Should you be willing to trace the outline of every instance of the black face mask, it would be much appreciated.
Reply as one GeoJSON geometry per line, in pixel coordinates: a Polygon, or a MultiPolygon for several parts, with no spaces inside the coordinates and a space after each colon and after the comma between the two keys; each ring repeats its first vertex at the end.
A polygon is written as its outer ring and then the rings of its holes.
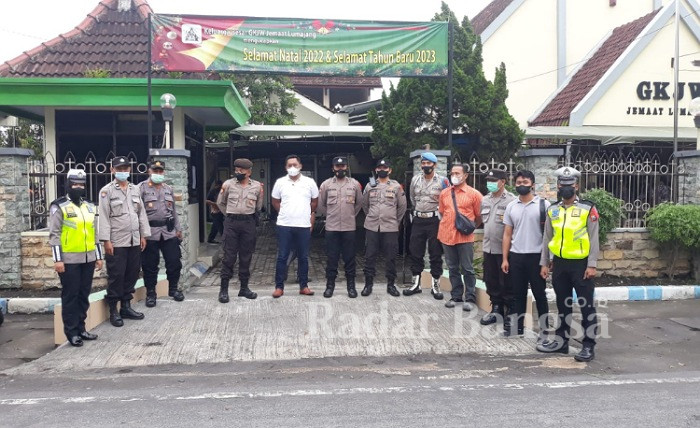
{"type": "Polygon", "coordinates": [[[334,173],[337,178],[341,179],[345,177],[346,177],[347,171],[343,170],[335,170],[334,173]]]}
{"type": "Polygon", "coordinates": [[[524,196],[525,195],[529,194],[531,192],[531,188],[530,186],[526,186],[522,185],[524,186],[517,186],[516,188],[516,192],[519,194],[524,196]]]}
{"type": "Polygon", "coordinates": [[[424,173],[425,174],[427,175],[432,173],[434,169],[434,167],[424,166],[423,165],[422,169],[424,173]]]}
{"type": "Polygon", "coordinates": [[[71,200],[71,201],[76,202],[80,201],[80,197],[81,199],[85,194],[85,189],[81,188],[70,188],[68,191],[68,195],[71,200]]]}
{"type": "Polygon", "coordinates": [[[246,178],[246,174],[244,173],[236,173],[235,176],[238,182],[242,181],[246,178]]]}
{"type": "Polygon", "coordinates": [[[571,198],[575,195],[575,188],[572,186],[563,186],[558,189],[558,193],[559,197],[565,200],[567,200],[571,198]]]}
{"type": "Polygon", "coordinates": [[[383,170],[376,171],[379,178],[387,178],[389,175],[389,171],[383,170]]]}

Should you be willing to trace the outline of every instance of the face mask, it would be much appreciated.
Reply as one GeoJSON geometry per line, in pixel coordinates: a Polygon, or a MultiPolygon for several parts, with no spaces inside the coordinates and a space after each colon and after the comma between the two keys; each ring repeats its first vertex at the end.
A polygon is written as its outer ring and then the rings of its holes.
{"type": "Polygon", "coordinates": [[[531,187],[522,185],[523,186],[517,186],[516,189],[517,193],[524,196],[530,193],[531,193],[531,187]]]}
{"type": "Polygon", "coordinates": [[[130,173],[128,172],[115,172],[115,178],[119,181],[124,181],[128,180],[130,173]]]}
{"type": "Polygon", "coordinates": [[[563,199],[567,200],[571,198],[575,195],[575,188],[572,186],[562,186],[558,191],[559,196],[563,199]]]}
{"type": "Polygon", "coordinates": [[[338,170],[334,171],[335,176],[340,179],[344,178],[346,175],[346,171],[344,170],[338,170]]]}
{"type": "Polygon", "coordinates": [[[288,174],[290,177],[294,177],[298,175],[300,173],[300,169],[295,167],[291,167],[287,169],[288,174]]]}
{"type": "Polygon", "coordinates": [[[383,170],[379,170],[381,171],[377,171],[377,174],[379,178],[387,178],[389,174],[389,171],[383,170]]]}
{"type": "Polygon", "coordinates": [[[460,184],[461,182],[461,177],[457,176],[452,176],[451,179],[450,178],[452,184],[455,185],[455,186],[460,184]]]}
{"type": "Polygon", "coordinates": [[[162,174],[157,174],[153,173],[150,178],[153,183],[158,184],[163,183],[165,180],[165,176],[162,174]]]}
{"type": "Polygon", "coordinates": [[[80,200],[85,194],[85,189],[81,188],[70,188],[68,191],[68,195],[71,200],[76,202],[80,200]]]}
{"type": "Polygon", "coordinates": [[[237,181],[240,182],[246,179],[246,174],[244,173],[236,173],[235,176],[237,181]]]}
{"type": "Polygon", "coordinates": [[[432,167],[427,166],[423,166],[422,169],[424,173],[424,174],[428,175],[432,173],[434,168],[432,167]]]}
{"type": "Polygon", "coordinates": [[[494,193],[498,191],[499,190],[499,186],[497,182],[487,182],[486,185],[487,189],[489,192],[494,193]]]}

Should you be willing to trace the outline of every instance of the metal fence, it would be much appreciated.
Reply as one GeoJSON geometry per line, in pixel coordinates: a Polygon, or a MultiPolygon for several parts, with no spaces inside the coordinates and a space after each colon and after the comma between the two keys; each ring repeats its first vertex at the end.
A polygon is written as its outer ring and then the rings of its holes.
{"type": "MultiPolygon", "coordinates": [[[[111,172],[111,161],[114,156],[111,152],[107,154],[104,160],[98,160],[93,153],[89,152],[83,160],[77,160],[72,153],[68,152],[61,162],[57,162],[52,153],[47,153],[41,158],[27,159],[27,182],[30,198],[30,226],[32,231],[46,228],[49,214],[50,198],[65,195],[65,178],[69,170],[73,168],[83,169],[86,173],[86,199],[97,202],[99,190],[113,179],[111,172]],[[51,187],[57,192],[50,191],[51,187]]],[[[133,152],[127,155],[131,165],[131,183],[137,183],[147,178],[148,167],[145,163],[139,162],[133,152]]]]}

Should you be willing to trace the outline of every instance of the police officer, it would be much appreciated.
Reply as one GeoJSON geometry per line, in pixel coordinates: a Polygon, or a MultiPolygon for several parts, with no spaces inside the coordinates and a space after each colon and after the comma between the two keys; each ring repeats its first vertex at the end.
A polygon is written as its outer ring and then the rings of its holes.
{"type": "Polygon", "coordinates": [[[141,259],[144,281],[147,292],[145,303],[147,307],[155,307],[157,299],[156,290],[157,276],[159,271],[160,253],[162,252],[165,263],[167,279],[169,284],[168,295],[179,302],[184,300],[184,295],[178,288],[182,267],[180,245],[182,238],[182,230],[176,210],[174,196],[172,187],[165,183],[165,162],[158,160],[154,160],[150,163],[149,172],[149,178],[139,184],[141,198],[145,207],[151,232],[141,259]]]}
{"type": "Polygon", "coordinates": [[[348,170],[347,157],[339,156],[332,160],[334,176],[324,181],[319,188],[319,201],[318,205],[319,213],[326,213],[325,234],[327,257],[326,274],[327,284],[323,296],[329,298],[333,296],[338,269],[339,258],[342,253],[344,263],[348,297],[357,298],[357,292],[355,286],[356,265],[355,258],[355,241],[356,217],[362,206],[362,191],[360,183],[356,180],[347,176],[348,170]]]}
{"type": "Polygon", "coordinates": [[[80,169],[68,170],[66,187],[67,195],[59,198],[51,203],[49,225],[49,243],[51,247],[55,270],[59,275],[62,287],[61,298],[62,308],[61,312],[65,335],[72,346],[81,347],[84,340],[96,340],[98,335],[86,332],[85,323],[89,306],[89,296],[92,285],[94,269],[102,269],[103,253],[95,232],[97,224],[97,211],[95,205],[83,199],[85,195],[86,173],[80,169]]]}
{"type": "Polygon", "coordinates": [[[572,167],[562,167],[555,172],[558,178],[558,195],[561,201],[549,207],[545,223],[544,240],[548,245],[543,248],[540,262],[542,278],[546,278],[549,272],[550,256],[552,254],[552,282],[556,297],[558,312],[558,324],[555,337],[540,344],[536,348],[539,352],[567,354],[571,323],[573,302],[572,291],[575,290],[582,317],[582,326],[584,330],[583,349],[573,357],[580,362],[590,362],[594,357],[595,338],[597,334],[596,311],[593,304],[594,292],[593,278],[596,274],[596,266],[599,250],[599,215],[592,202],[578,199],[576,195],[580,173],[572,167]]]}
{"type": "Polygon", "coordinates": [[[105,299],[110,308],[110,323],[117,328],[123,326],[123,318],[139,320],[144,318],[143,313],[136,312],[130,305],[141,266],[141,252],[146,248],[146,239],[151,233],[145,209],[140,196],[139,188],[128,181],[131,169],[128,157],[118,156],[112,159],[111,171],[115,178],[100,190],[98,233],[99,239],[104,245],[105,257],[108,274],[108,287],[105,299]],[[117,302],[121,302],[121,309],[117,311],[117,302]]]}
{"type": "Polygon", "coordinates": [[[389,160],[382,159],[377,162],[375,171],[378,177],[376,182],[371,181],[365,188],[363,195],[363,209],[366,215],[364,226],[366,230],[366,244],[364,272],[365,276],[365,286],[361,292],[362,296],[369,296],[372,292],[376,260],[379,254],[380,246],[384,255],[387,284],[387,292],[397,298],[400,294],[395,285],[396,272],[395,261],[398,251],[398,244],[399,226],[406,212],[407,204],[405,193],[402,187],[397,181],[390,179],[391,168],[389,160]]]}
{"type": "Polygon", "coordinates": [[[492,169],[486,176],[486,183],[489,193],[481,200],[481,217],[484,225],[483,244],[483,277],[492,307],[491,311],[482,317],[480,321],[481,325],[489,325],[495,323],[500,319],[504,320],[506,304],[513,310],[513,292],[507,280],[507,275],[501,270],[502,258],[502,240],[505,226],[503,220],[505,211],[508,204],[517,198],[505,189],[507,176],[505,172],[499,169],[492,169]]]}
{"type": "Polygon", "coordinates": [[[442,266],[442,258],[443,252],[441,244],[437,239],[440,220],[438,210],[439,198],[441,191],[449,186],[449,181],[435,172],[435,167],[437,163],[437,157],[431,152],[421,153],[421,168],[423,173],[413,177],[410,186],[410,198],[413,209],[411,214],[412,222],[409,249],[410,268],[412,273],[412,285],[403,291],[404,296],[409,296],[422,292],[420,282],[421,274],[424,269],[424,256],[427,243],[430,263],[430,269],[432,278],[431,293],[435,299],[442,300],[443,296],[439,286],[439,281],[443,271],[442,266]]]}
{"type": "Polygon", "coordinates": [[[234,160],[234,171],[235,177],[226,181],[223,185],[217,200],[217,204],[222,213],[226,215],[224,226],[223,245],[224,253],[221,272],[221,282],[218,300],[222,303],[229,303],[228,289],[229,282],[233,275],[233,267],[238,257],[239,261],[239,273],[240,287],[238,296],[254,300],[258,294],[249,290],[250,265],[256,242],[256,214],[261,210],[263,202],[263,187],[261,183],[250,178],[253,164],[250,160],[243,158],[234,160]]]}

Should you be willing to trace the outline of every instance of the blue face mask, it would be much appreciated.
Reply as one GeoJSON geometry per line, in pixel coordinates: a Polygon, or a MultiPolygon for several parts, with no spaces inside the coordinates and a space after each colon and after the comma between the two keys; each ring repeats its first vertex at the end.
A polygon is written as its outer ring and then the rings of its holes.
{"type": "Polygon", "coordinates": [[[494,193],[498,191],[499,187],[497,182],[487,182],[486,185],[488,191],[492,193],[494,193]]]}
{"type": "Polygon", "coordinates": [[[115,172],[115,178],[119,181],[125,181],[129,179],[130,173],[128,172],[115,172]]]}
{"type": "Polygon", "coordinates": [[[165,176],[162,174],[158,174],[152,173],[150,177],[151,181],[156,184],[160,184],[164,182],[165,180],[165,176]]]}

